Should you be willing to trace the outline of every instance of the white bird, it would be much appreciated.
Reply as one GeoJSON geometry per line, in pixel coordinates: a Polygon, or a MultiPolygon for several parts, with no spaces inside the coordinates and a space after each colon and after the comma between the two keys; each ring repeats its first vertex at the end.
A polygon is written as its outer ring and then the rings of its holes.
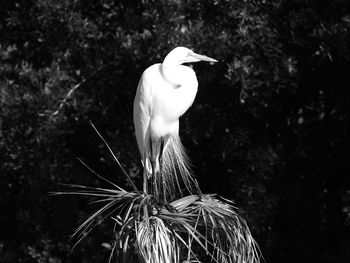
{"type": "MultiPolygon", "coordinates": [[[[173,193],[174,189],[177,188],[181,191],[181,181],[190,192],[194,183],[189,168],[187,156],[185,153],[179,137],[179,119],[188,109],[192,104],[195,98],[198,87],[198,83],[195,72],[189,67],[181,64],[201,61],[218,62],[215,59],[195,53],[190,49],[183,47],[175,47],[165,58],[163,62],[155,64],[147,68],[143,73],[139,82],[134,102],[134,123],[138,146],[140,151],[144,168],[144,172],[147,178],[153,177],[152,185],[156,194],[163,194],[165,198],[173,193]]],[[[147,191],[147,187],[144,181],[144,191],[147,191]]]]}

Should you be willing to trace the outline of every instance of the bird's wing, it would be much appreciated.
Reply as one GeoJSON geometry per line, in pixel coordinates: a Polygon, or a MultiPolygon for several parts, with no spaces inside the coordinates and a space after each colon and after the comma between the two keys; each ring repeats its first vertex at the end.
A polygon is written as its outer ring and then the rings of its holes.
{"type": "Polygon", "coordinates": [[[143,162],[145,157],[144,155],[147,137],[149,124],[150,124],[150,120],[152,111],[152,86],[150,80],[148,76],[148,70],[145,70],[139,82],[134,102],[133,116],[134,120],[135,131],[138,145],[143,162]]]}

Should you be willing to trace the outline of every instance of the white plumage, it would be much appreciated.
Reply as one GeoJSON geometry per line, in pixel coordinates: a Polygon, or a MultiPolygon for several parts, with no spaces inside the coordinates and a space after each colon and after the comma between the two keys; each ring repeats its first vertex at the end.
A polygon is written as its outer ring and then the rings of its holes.
{"type": "Polygon", "coordinates": [[[177,47],[168,54],[162,63],[155,64],[146,69],[143,73],[139,82],[134,102],[134,124],[138,146],[140,151],[145,172],[148,178],[153,177],[153,186],[156,193],[163,194],[165,198],[176,188],[180,190],[182,181],[186,188],[191,191],[193,183],[189,170],[187,158],[182,146],[179,136],[179,119],[188,109],[192,104],[195,98],[198,88],[198,84],[195,72],[190,67],[182,65],[183,63],[203,61],[216,62],[216,60],[203,55],[196,54],[190,49],[183,47],[177,47]]]}

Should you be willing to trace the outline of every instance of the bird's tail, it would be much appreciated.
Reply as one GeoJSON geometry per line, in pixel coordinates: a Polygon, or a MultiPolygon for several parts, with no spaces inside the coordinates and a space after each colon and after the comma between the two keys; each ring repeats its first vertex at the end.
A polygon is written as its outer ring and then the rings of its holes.
{"type": "Polygon", "coordinates": [[[163,145],[159,166],[159,175],[161,176],[156,176],[157,183],[158,187],[162,189],[166,194],[168,196],[174,196],[174,194],[179,192],[182,196],[185,189],[192,194],[199,194],[199,189],[198,184],[192,176],[189,159],[178,135],[172,135],[164,139],[163,145]]]}

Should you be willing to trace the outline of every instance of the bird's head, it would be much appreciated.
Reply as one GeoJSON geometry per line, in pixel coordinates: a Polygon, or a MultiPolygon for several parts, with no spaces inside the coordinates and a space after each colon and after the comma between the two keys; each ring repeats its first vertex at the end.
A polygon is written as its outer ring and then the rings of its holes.
{"type": "Polygon", "coordinates": [[[214,59],[207,56],[198,54],[192,51],[192,50],[185,47],[177,47],[171,51],[165,58],[163,63],[167,63],[175,65],[179,65],[185,63],[190,63],[202,61],[212,62],[216,62],[218,61],[214,59]]]}

